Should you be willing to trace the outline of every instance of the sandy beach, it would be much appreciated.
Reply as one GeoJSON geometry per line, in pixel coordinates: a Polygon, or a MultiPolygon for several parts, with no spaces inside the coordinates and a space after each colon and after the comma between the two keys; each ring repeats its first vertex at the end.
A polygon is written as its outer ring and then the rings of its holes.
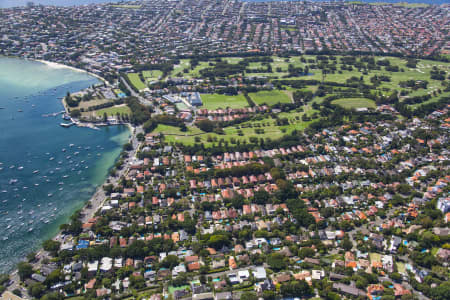
{"type": "Polygon", "coordinates": [[[77,68],[67,65],[59,63],[44,60],[34,59],[32,60],[43,63],[52,68],[63,68],[70,69],[74,71],[79,72],[86,73],[94,77],[95,77],[108,85],[110,85],[108,81],[107,81],[102,77],[98,75],[82,69],[77,68]]]}

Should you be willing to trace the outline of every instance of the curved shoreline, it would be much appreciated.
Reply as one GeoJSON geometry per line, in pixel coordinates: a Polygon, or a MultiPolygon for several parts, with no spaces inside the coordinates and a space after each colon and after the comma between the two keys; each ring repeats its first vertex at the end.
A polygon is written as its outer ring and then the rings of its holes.
{"type": "Polygon", "coordinates": [[[13,58],[32,61],[39,62],[44,64],[52,68],[64,68],[69,69],[73,71],[84,73],[85,73],[98,79],[104,83],[109,86],[111,86],[111,84],[105,79],[99,75],[96,74],[86,70],[78,68],[68,65],[56,62],[39,59],[29,58],[18,56],[17,56],[0,55],[0,59],[1,57],[8,58],[13,58]]]}
{"type": "Polygon", "coordinates": [[[98,75],[83,69],[81,69],[68,65],[63,64],[61,63],[44,60],[38,59],[29,59],[27,60],[31,60],[45,64],[50,67],[53,68],[64,68],[73,70],[73,71],[85,73],[94,77],[100,80],[104,83],[105,83],[109,86],[110,86],[109,82],[102,77],[98,75]]]}

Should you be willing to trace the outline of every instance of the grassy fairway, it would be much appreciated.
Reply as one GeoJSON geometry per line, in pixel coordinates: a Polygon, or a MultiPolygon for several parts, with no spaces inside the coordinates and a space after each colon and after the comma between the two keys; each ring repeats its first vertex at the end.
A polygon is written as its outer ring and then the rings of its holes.
{"type": "Polygon", "coordinates": [[[214,110],[220,108],[224,109],[228,107],[233,108],[243,108],[248,106],[248,102],[242,94],[235,96],[230,96],[219,94],[202,94],[201,97],[203,104],[202,108],[205,108],[210,110],[214,110]]]}
{"type": "Polygon", "coordinates": [[[147,87],[141,80],[139,76],[139,74],[135,73],[130,73],[126,75],[128,76],[128,77],[133,86],[139,91],[143,90],[147,87]]]}
{"type": "Polygon", "coordinates": [[[271,90],[273,91],[260,91],[256,93],[249,93],[250,98],[257,104],[260,105],[265,104],[269,105],[273,105],[280,102],[281,103],[290,103],[291,101],[290,97],[283,91],[275,90],[271,90]]]}
{"type": "Polygon", "coordinates": [[[178,65],[174,65],[174,70],[170,73],[170,77],[181,77],[186,78],[188,79],[201,77],[199,72],[204,69],[210,66],[208,61],[200,61],[198,65],[195,68],[191,69],[191,63],[189,59],[181,59],[179,64],[178,65]],[[186,68],[187,72],[185,73],[184,71],[186,68]]]}
{"type": "Polygon", "coordinates": [[[376,106],[373,100],[372,100],[365,98],[344,98],[332,101],[332,104],[336,104],[341,106],[347,109],[368,108],[375,108],[376,106]]]}
{"type": "Polygon", "coordinates": [[[179,64],[175,65],[173,70],[170,74],[170,77],[175,77],[184,76],[183,74],[183,70],[190,67],[190,60],[188,59],[181,59],[179,64]]]}
{"type": "Polygon", "coordinates": [[[130,111],[129,107],[124,104],[120,105],[117,105],[112,107],[101,109],[96,111],[96,115],[102,117],[105,112],[108,116],[114,116],[118,113],[123,114],[131,114],[131,109],[130,111]]]}
{"type": "MultiPolygon", "coordinates": [[[[443,89],[443,82],[429,78],[433,67],[446,72],[450,73],[450,63],[423,60],[419,60],[414,68],[409,67],[406,59],[394,57],[373,57],[375,66],[367,68],[344,63],[343,56],[329,57],[330,64],[335,65],[335,71],[322,78],[322,72],[318,67],[318,61],[316,55],[303,55],[286,58],[272,56],[272,73],[253,73],[246,72],[246,76],[263,76],[270,77],[273,83],[282,79],[293,80],[304,80],[305,87],[299,86],[285,86],[286,90],[262,91],[255,93],[250,93],[249,97],[258,105],[265,103],[269,105],[291,102],[292,94],[299,89],[315,92],[319,86],[318,82],[324,81],[324,86],[332,86],[334,90],[330,95],[337,95],[333,103],[346,108],[375,108],[375,102],[367,98],[357,97],[347,98],[333,83],[343,84],[360,82],[372,87],[370,91],[375,94],[389,95],[393,92],[402,90],[410,97],[428,95],[443,89]],[[421,81],[428,81],[427,89],[414,89],[410,87],[400,87],[400,83],[408,80],[421,81]],[[308,76],[301,76],[300,72],[293,77],[287,77],[289,65],[305,70],[308,66],[308,76]],[[392,68],[385,68],[388,63],[392,68]],[[307,82],[307,80],[314,80],[317,82],[307,82]]],[[[189,127],[187,132],[181,132],[178,127],[160,126],[155,131],[164,133],[166,141],[170,143],[176,142],[191,145],[197,143],[201,143],[209,147],[222,141],[230,144],[264,138],[276,139],[295,130],[301,130],[311,123],[310,119],[304,117],[305,112],[313,120],[319,120],[317,113],[310,104],[303,107],[304,113],[300,109],[278,114],[278,118],[286,119],[278,123],[287,125],[279,126],[276,120],[266,115],[261,115],[259,120],[254,119],[243,123],[222,128],[225,134],[205,133],[195,126],[189,127]]],[[[203,107],[212,110],[220,108],[238,108],[249,107],[244,95],[230,96],[215,94],[202,94],[203,107]]],[[[183,77],[187,79],[198,77],[201,70],[216,65],[216,60],[201,61],[195,68],[191,69],[191,59],[181,59],[179,64],[175,66],[169,77],[183,77]]],[[[240,57],[222,58],[229,63],[238,63],[244,59],[240,57]]],[[[259,62],[251,62],[248,69],[259,69],[264,66],[259,62]]],[[[425,103],[437,101],[439,97],[450,95],[450,91],[433,97],[425,103]]],[[[315,97],[311,103],[321,103],[325,97],[315,97]]],[[[147,78],[155,74],[142,73],[147,78]]],[[[411,109],[423,104],[410,105],[411,109]]],[[[372,260],[377,258],[372,254],[372,260]]],[[[368,63],[364,61],[363,66],[368,63]]]]}

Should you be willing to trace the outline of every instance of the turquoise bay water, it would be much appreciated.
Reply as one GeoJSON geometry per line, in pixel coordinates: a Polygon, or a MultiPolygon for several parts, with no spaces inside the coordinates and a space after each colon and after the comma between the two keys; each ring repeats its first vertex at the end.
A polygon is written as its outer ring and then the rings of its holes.
{"type": "Polygon", "coordinates": [[[55,235],[60,224],[66,222],[69,216],[87,201],[106,178],[109,169],[114,163],[119,155],[123,145],[128,140],[130,133],[127,127],[123,126],[110,127],[99,130],[72,127],[67,129],[59,126],[62,121],[61,116],[44,117],[43,115],[64,110],[60,99],[69,91],[76,91],[97,83],[97,79],[85,73],[73,71],[65,68],[52,68],[42,63],[9,58],[0,58],[0,229],[0,273],[8,272],[28,253],[39,248],[41,242],[55,235]]]}

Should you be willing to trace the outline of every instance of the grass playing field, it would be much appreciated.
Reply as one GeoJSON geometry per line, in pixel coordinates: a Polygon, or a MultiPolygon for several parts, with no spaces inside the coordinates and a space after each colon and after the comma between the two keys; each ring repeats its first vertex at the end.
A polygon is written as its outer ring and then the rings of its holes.
{"type": "Polygon", "coordinates": [[[336,104],[343,107],[347,109],[350,109],[355,108],[353,109],[362,108],[375,108],[376,106],[373,100],[372,100],[365,98],[344,98],[336,100],[335,100],[330,103],[335,104],[336,104]]]}
{"type": "Polygon", "coordinates": [[[272,90],[270,91],[260,91],[256,93],[249,93],[250,98],[257,104],[260,105],[265,104],[269,105],[273,105],[277,103],[290,103],[291,99],[289,95],[283,91],[277,90],[272,90]]]}
{"type": "Polygon", "coordinates": [[[135,73],[129,73],[127,75],[132,85],[139,91],[144,90],[147,86],[141,80],[139,76],[139,74],[135,73]]]}
{"type": "Polygon", "coordinates": [[[129,107],[124,104],[120,105],[118,105],[111,107],[102,109],[95,111],[96,115],[102,117],[105,112],[108,116],[114,116],[118,113],[122,115],[123,114],[131,114],[131,109],[130,111],[129,107]]]}
{"type": "Polygon", "coordinates": [[[248,107],[248,102],[242,94],[238,94],[237,96],[231,96],[219,94],[202,94],[201,97],[203,104],[202,108],[205,108],[210,110],[214,110],[220,108],[224,109],[228,107],[233,108],[241,108],[248,107]]]}

